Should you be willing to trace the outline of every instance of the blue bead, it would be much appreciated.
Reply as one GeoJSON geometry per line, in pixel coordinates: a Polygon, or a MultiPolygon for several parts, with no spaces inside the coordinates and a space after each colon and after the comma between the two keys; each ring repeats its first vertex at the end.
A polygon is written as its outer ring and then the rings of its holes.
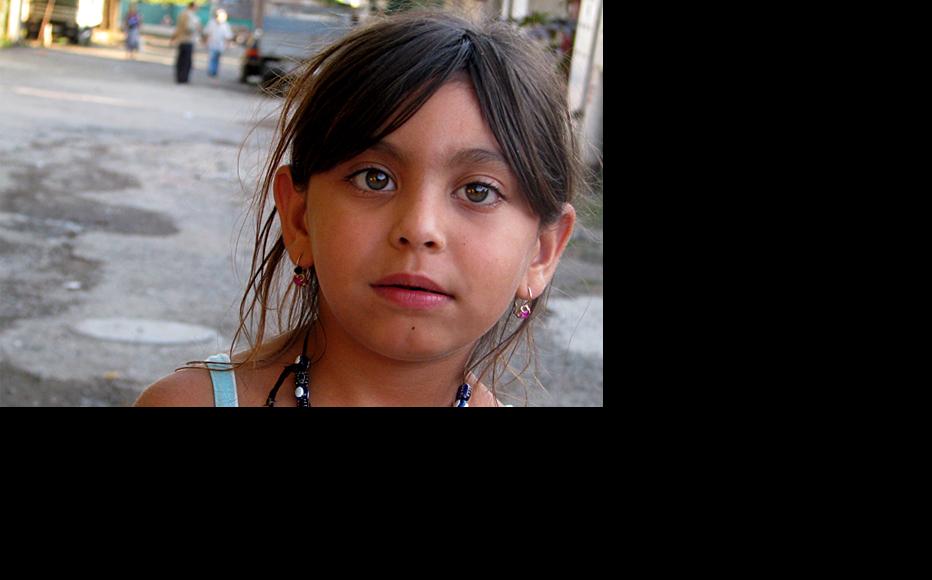
{"type": "Polygon", "coordinates": [[[457,399],[461,399],[467,402],[471,396],[471,388],[469,384],[465,383],[459,387],[457,394],[457,399]]]}

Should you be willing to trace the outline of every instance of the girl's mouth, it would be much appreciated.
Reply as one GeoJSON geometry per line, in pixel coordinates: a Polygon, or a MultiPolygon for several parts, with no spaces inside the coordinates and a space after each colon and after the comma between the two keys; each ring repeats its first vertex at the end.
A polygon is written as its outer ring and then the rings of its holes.
{"type": "Polygon", "coordinates": [[[427,290],[396,286],[373,286],[374,291],[381,297],[397,306],[408,309],[423,310],[437,308],[442,306],[452,301],[452,297],[448,295],[427,290]]]}
{"type": "Polygon", "coordinates": [[[421,287],[414,286],[396,285],[388,285],[379,287],[386,288],[398,288],[403,290],[407,290],[417,292],[424,292],[446,296],[449,296],[442,292],[436,291],[421,287]]]}
{"type": "Polygon", "coordinates": [[[371,285],[376,294],[394,305],[406,309],[424,310],[442,307],[453,300],[453,296],[449,294],[439,285],[424,276],[409,274],[398,274],[386,277],[371,285]]]}
{"type": "Polygon", "coordinates": [[[382,278],[372,284],[373,288],[394,288],[414,292],[420,292],[436,294],[452,297],[452,294],[439,284],[435,282],[426,275],[414,273],[397,273],[382,278]]]}

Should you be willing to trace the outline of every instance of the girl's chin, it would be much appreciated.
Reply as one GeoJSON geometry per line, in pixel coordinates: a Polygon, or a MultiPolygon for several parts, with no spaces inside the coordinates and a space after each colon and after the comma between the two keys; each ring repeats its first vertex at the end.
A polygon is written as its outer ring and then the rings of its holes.
{"type": "Polygon", "coordinates": [[[404,337],[400,332],[389,336],[370,337],[368,347],[384,357],[403,362],[431,362],[445,359],[459,352],[464,347],[458,347],[446,340],[424,336],[417,337],[413,336],[404,337]]]}
{"type": "Polygon", "coordinates": [[[437,349],[436,345],[431,346],[399,348],[396,344],[393,346],[386,346],[386,348],[376,350],[383,356],[396,361],[418,363],[430,362],[442,360],[450,356],[450,351],[441,351],[437,349]]]}

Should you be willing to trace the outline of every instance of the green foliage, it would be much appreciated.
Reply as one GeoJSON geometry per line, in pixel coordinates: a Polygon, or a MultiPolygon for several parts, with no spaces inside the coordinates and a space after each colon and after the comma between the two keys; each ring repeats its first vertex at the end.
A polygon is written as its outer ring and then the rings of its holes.
{"type": "Polygon", "coordinates": [[[548,15],[542,12],[536,11],[521,19],[520,26],[527,26],[540,25],[549,23],[551,19],[548,15]]]}
{"type": "Polygon", "coordinates": [[[443,8],[445,5],[445,0],[388,0],[385,12],[388,14],[414,9],[423,8],[443,8]]]}

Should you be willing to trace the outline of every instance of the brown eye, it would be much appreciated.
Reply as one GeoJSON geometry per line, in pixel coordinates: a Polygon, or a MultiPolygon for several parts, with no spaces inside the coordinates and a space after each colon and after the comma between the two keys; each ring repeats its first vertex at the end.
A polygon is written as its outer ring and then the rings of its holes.
{"type": "Polygon", "coordinates": [[[383,171],[373,169],[366,172],[366,182],[371,189],[380,190],[385,188],[391,180],[383,171]]]}
{"type": "Polygon", "coordinates": [[[479,182],[472,182],[458,189],[455,195],[474,204],[486,207],[491,207],[497,205],[504,198],[496,187],[479,182]]]}
{"type": "Polygon", "coordinates": [[[396,188],[392,179],[387,172],[374,167],[370,167],[356,172],[346,178],[350,182],[356,187],[364,191],[394,191],[396,188]]]}
{"type": "Polygon", "coordinates": [[[481,184],[470,184],[466,186],[465,193],[469,200],[477,203],[481,203],[488,197],[491,192],[490,188],[481,184]]]}

